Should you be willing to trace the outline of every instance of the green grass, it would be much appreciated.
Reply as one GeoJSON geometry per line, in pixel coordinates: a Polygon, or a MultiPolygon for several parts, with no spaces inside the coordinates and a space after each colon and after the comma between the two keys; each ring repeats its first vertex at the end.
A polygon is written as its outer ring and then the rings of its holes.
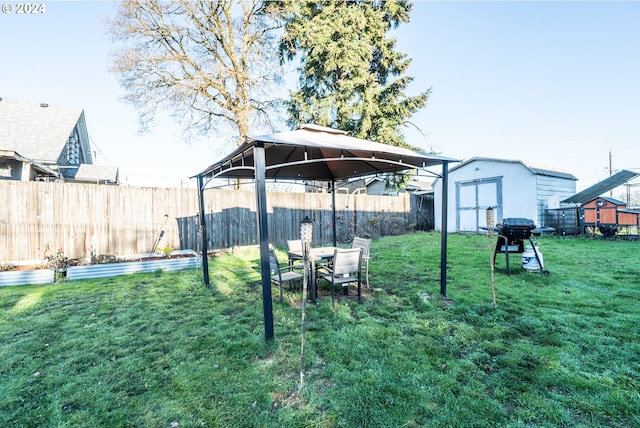
{"type": "MultiPolygon", "coordinates": [[[[456,234],[449,237],[448,298],[439,296],[439,233],[419,233],[377,240],[372,243],[371,284],[363,305],[341,297],[333,310],[330,298],[321,297],[316,305],[308,305],[305,387],[299,394],[300,330],[299,294],[288,291],[281,305],[274,287],[275,341],[265,342],[257,250],[211,259],[212,288],[203,288],[200,272],[140,274],[101,280],[76,281],[52,285],[0,288],[0,425],[32,427],[80,426],[185,427],[453,427],[538,426],[627,427],[640,425],[640,341],[637,328],[640,317],[640,242],[545,238],[539,241],[550,276],[524,272],[516,266],[511,275],[496,271],[497,309],[492,306],[488,237],[456,234]]],[[[504,255],[498,255],[497,266],[504,269],[504,255]]]]}

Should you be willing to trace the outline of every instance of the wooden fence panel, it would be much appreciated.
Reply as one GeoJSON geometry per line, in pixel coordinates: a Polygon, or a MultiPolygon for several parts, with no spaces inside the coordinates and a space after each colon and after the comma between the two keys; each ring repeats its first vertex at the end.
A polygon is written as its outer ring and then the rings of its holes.
{"type": "MultiPolygon", "coordinates": [[[[0,183],[0,261],[40,260],[61,250],[69,259],[105,254],[120,256],[150,252],[163,229],[165,231],[158,247],[200,250],[198,215],[198,198],[196,189],[148,188],[69,183],[21,182],[5,180],[0,183]]],[[[348,242],[356,235],[376,237],[381,235],[406,232],[411,217],[409,196],[405,194],[396,197],[337,194],[336,198],[337,240],[343,243],[348,242]]],[[[307,215],[314,221],[313,244],[318,245],[332,243],[332,198],[330,194],[313,193],[270,192],[267,197],[268,218],[270,242],[277,247],[286,247],[286,240],[299,238],[299,222],[307,215]]],[[[256,204],[254,191],[206,190],[204,196],[209,249],[221,249],[257,244],[256,204]]]]}
{"type": "Polygon", "coordinates": [[[566,207],[568,208],[548,209],[545,212],[545,221],[544,226],[553,227],[557,236],[574,235],[580,235],[582,227],[581,228],[580,210],[576,207],[566,207]]]}

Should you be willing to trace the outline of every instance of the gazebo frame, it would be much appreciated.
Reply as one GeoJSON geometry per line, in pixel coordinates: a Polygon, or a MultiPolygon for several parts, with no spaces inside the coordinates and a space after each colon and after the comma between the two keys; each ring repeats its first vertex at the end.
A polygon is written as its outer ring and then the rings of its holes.
{"type": "Polygon", "coordinates": [[[266,180],[271,178],[282,180],[317,180],[330,181],[333,201],[333,238],[336,245],[335,180],[426,168],[442,165],[442,175],[427,171],[443,180],[440,278],[440,291],[442,296],[446,296],[447,236],[447,210],[448,164],[457,160],[437,155],[423,153],[347,136],[345,131],[313,125],[303,125],[297,130],[254,137],[245,136],[243,144],[227,156],[196,175],[199,199],[199,216],[202,244],[204,284],[209,287],[207,230],[204,208],[204,189],[213,178],[251,178],[255,179],[257,221],[261,266],[265,336],[268,341],[274,338],[269,257],[269,244],[267,214],[266,180]]]}

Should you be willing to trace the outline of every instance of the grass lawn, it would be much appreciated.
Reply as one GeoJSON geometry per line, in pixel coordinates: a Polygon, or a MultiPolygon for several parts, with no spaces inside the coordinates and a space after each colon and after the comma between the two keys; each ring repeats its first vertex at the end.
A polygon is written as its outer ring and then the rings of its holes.
{"type": "MultiPolygon", "coordinates": [[[[218,257],[210,261],[212,288],[203,288],[200,271],[141,274],[98,280],[73,281],[51,285],[0,288],[0,425],[24,427],[366,427],[540,427],[640,427],[640,242],[545,238],[539,241],[549,275],[524,272],[513,262],[511,275],[496,271],[497,309],[492,306],[489,242],[487,236],[451,235],[449,241],[448,297],[439,297],[439,233],[417,233],[373,241],[370,279],[372,287],[361,306],[351,297],[339,299],[334,310],[330,297],[321,297],[316,305],[308,305],[304,390],[298,393],[300,354],[300,294],[288,291],[281,305],[274,287],[275,341],[265,342],[257,249],[218,257]]],[[[504,255],[498,255],[497,265],[504,268],[504,255]]]]}

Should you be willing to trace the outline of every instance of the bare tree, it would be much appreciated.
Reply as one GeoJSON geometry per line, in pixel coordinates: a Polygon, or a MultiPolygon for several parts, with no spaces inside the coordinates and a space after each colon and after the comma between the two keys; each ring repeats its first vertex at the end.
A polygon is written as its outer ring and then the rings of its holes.
{"type": "Polygon", "coordinates": [[[175,119],[184,126],[187,135],[226,131],[240,140],[254,126],[271,125],[270,116],[274,111],[276,93],[273,89],[280,77],[274,45],[276,25],[263,12],[263,3],[258,0],[171,0],[124,0],[120,4],[116,18],[108,22],[108,31],[120,46],[114,54],[113,71],[121,76],[121,84],[126,90],[125,100],[133,105],[139,112],[141,130],[146,131],[160,109],[170,111],[175,119]]]}

